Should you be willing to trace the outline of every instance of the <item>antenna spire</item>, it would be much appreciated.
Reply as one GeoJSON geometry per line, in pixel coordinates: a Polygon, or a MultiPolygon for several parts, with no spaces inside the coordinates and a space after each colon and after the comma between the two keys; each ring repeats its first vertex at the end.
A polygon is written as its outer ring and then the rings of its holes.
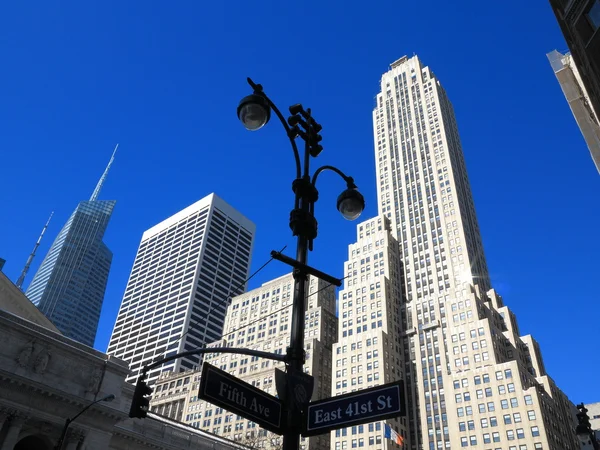
{"type": "Polygon", "coordinates": [[[110,168],[114,160],[115,155],[119,144],[116,144],[116,146],[110,159],[108,164],[97,185],[90,199],[90,201],[96,201],[99,195],[106,178],[108,174],[110,168]]]}
{"type": "Polygon", "coordinates": [[[44,234],[48,226],[54,213],[52,212],[41,232],[41,233],[31,253],[28,258],[24,268],[19,277],[15,285],[20,289],[21,289],[25,278],[28,272],[37,250],[40,244],[44,234]]]}

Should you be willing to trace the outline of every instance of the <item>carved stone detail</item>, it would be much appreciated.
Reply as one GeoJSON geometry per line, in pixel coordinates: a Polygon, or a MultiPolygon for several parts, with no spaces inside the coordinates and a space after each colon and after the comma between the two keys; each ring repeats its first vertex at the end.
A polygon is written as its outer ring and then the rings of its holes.
{"type": "Polygon", "coordinates": [[[51,357],[51,353],[49,349],[44,349],[38,354],[35,360],[34,365],[34,371],[39,374],[43,375],[46,370],[51,357]]]}
{"type": "Polygon", "coordinates": [[[100,382],[102,375],[102,369],[98,368],[95,368],[92,373],[88,382],[88,385],[86,391],[89,392],[96,393],[100,387],[100,382]]]}
{"type": "Polygon", "coordinates": [[[30,341],[25,347],[21,349],[16,359],[16,361],[19,366],[24,368],[28,366],[32,355],[34,350],[34,341],[30,341]]]}

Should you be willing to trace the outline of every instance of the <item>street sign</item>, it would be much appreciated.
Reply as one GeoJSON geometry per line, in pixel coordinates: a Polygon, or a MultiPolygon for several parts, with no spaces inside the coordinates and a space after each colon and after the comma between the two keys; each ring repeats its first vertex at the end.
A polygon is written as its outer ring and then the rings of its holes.
{"type": "Polygon", "coordinates": [[[205,362],[202,369],[198,398],[224,408],[256,423],[263,428],[278,434],[283,434],[282,427],[282,404],[279,399],[205,362]]]}
{"type": "Polygon", "coordinates": [[[404,409],[404,391],[403,380],[395,382],[314,402],[309,405],[307,410],[306,425],[303,436],[312,436],[326,433],[332,430],[388,418],[401,416],[405,414],[404,409]]]}

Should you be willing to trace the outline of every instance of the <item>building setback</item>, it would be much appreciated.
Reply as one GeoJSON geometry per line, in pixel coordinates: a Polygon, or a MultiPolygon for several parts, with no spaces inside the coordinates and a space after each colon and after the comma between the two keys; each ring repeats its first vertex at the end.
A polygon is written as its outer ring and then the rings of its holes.
{"type": "MultiPolygon", "coordinates": [[[[211,194],[146,231],[142,237],[109,344],[107,352],[128,362],[132,371],[126,381],[134,382],[144,366],[160,358],[200,347],[221,338],[226,309],[231,296],[244,292],[250,265],[255,225],[215,194],[211,194]]],[[[163,370],[175,372],[197,368],[201,357],[189,356],[165,364],[148,372],[148,381],[151,385],[163,370]]]]}
{"type": "Polygon", "coordinates": [[[64,335],[91,347],[94,343],[99,319],[112,260],[112,253],[102,240],[112,214],[116,201],[112,200],[98,200],[101,189],[114,159],[114,152],[89,201],[81,201],[61,230],[44,259],[27,290],[26,295],[54,324],[64,335]]]}
{"type": "MultiPolygon", "coordinates": [[[[260,287],[234,298],[228,309],[222,339],[210,346],[244,348],[284,354],[289,344],[294,279],[290,274],[265,283],[260,287]]],[[[281,448],[280,437],[261,428],[255,423],[206,402],[198,400],[200,371],[182,373],[164,374],[157,382],[151,405],[152,411],[254,448],[281,448]]],[[[315,385],[312,400],[326,398],[331,395],[331,349],[337,335],[337,320],[335,316],[335,288],[324,281],[310,276],[307,282],[307,299],[305,339],[306,360],[305,372],[315,376],[315,385]]],[[[275,384],[275,367],[285,371],[284,363],[243,355],[213,353],[206,355],[205,361],[273,395],[277,395],[275,384]]],[[[301,440],[301,449],[329,450],[329,434],[301,440]]]]}
{"type": "MultiPolygon", "coordinates": [[[[386,216],[381,215],[357,225],[357,242],[349,246],[348,257],[344,272],[346,284],[339,294],[339,319],[338,342],[333,348],[334,360],[332,387],[333,395],[339,395],[399,380],[404,378],[404,358],[402,346],[402,331],[400,309],[402,302],[402,269],[398,243],[390,232],[390,222],[386,216]]],[[[336,430],[331,434],[332,444],[331,448],[337,450],[363,447],[384,449],[391,448],[393,442],[383,438],[383,430],[386,423],[403,437],[408,435],[407,418],[397,418],[336,430]]]]}
{"type": "Polygon", "coordinates": [[[416,57],[398,59],[382,77],[373,117],[379,213],[389,217],[393,236],[397,239],[403,268],[404,296],[399,306],[403,333],[404,375],[407,382],[408,417],[408,436],[404,448],[416,449],[479,448],[575,450],[578,446],[574,431],[572,405],[545,372],[538,344],[529,336],[520,337],[516,318],[491,287],[479,229],[453,108],[442,86],[430,69],[416,57]]]}

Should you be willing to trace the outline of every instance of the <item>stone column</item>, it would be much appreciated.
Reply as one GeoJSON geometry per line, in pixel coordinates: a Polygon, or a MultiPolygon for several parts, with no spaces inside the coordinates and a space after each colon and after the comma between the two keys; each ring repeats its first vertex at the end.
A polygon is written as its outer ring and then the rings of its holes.
{"type": "Polygon", "coordinates": [[[1,430],[5,422],[10,418],[11,414],[12,411],[8,408],[4,407],[0,407],[0,430],[1,430]]]}
{"type": "Polygon", "coordinates": [[[9,426],[8,431],[0,449],[1,450],[13,450],[19,439],[19,435],[22,427],[26,420],[26,416],[18,413],[11,416],[9,422],[9,426]]]}

